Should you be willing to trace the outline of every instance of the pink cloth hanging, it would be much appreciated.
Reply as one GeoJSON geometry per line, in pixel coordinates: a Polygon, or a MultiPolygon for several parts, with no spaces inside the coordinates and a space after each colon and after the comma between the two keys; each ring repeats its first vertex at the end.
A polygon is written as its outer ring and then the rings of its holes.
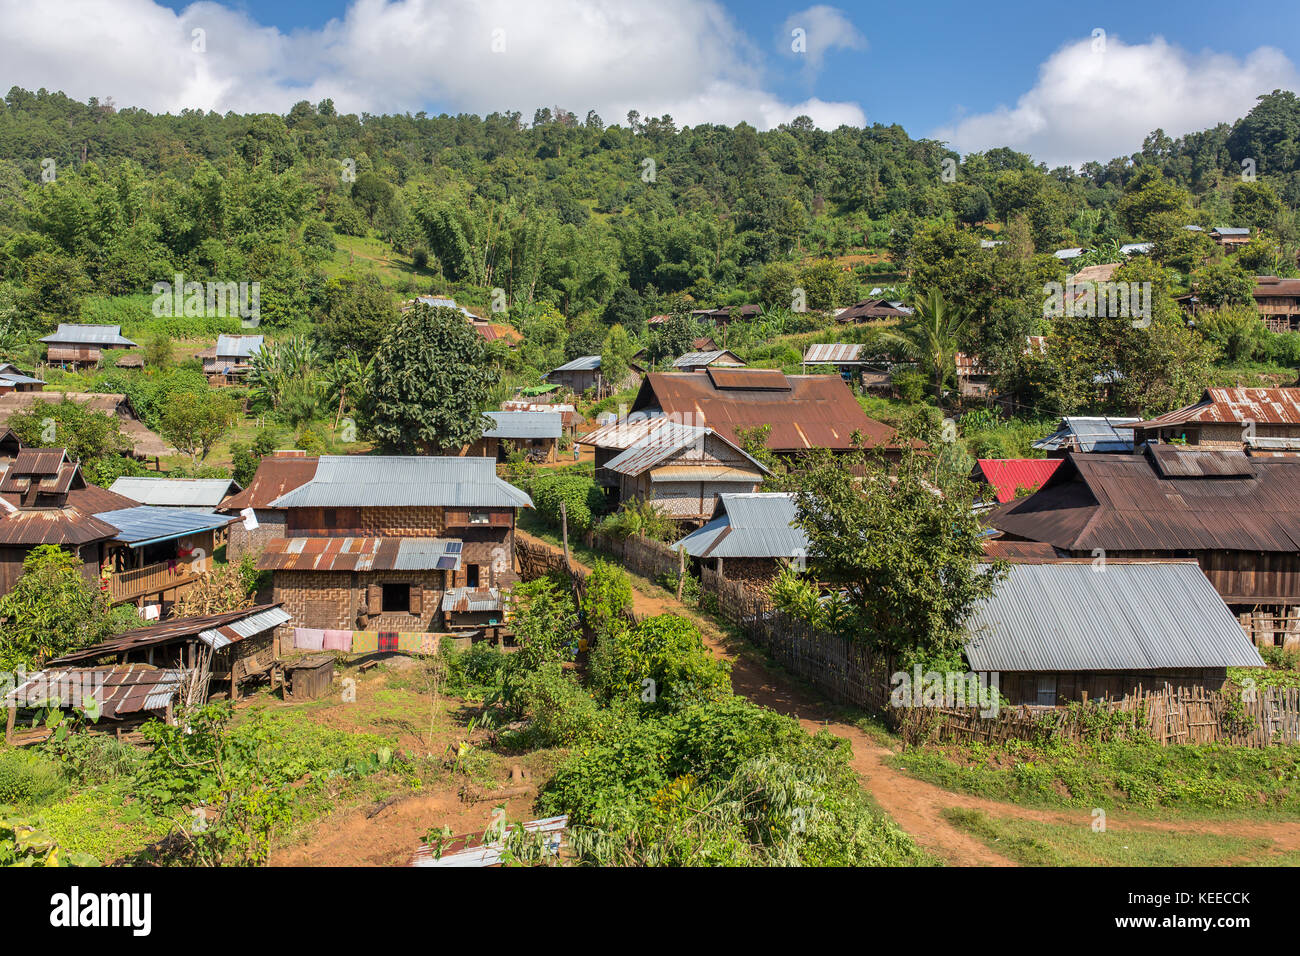
{"type": "Polygon", "coordinates": [[[323,649],[339,651],[350,653],[352,645],[352,630],[325,630],[323,634],[323,649]]]}

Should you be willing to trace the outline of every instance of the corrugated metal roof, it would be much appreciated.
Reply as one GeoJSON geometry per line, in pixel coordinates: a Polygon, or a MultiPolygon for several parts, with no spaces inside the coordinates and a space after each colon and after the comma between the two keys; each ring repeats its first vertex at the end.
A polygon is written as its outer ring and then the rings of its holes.
{"type": "Polygon", "coordinates": [[[94,516],[118,529],[116,539],[137,548],[148,543],[176,538],[225,526],[235,519],[227,515],[213,515],[197,511],[141,505],[137,507],[99,513],[94,516]]]}
{"type": "Polygon", "coordinates": [[[229,478],[207,479],[182,479],[145,476],[135,477],[119,477],[108,490],[135,500],[142,504],[165,507],[216,508],[230,492],[239,490],[239,485],[229,478]]]}
{"type": "Polygon", "coordinates": [[[803,364],[860,364],[863,345],[858,344],[828,343],[810,344],[803,357],[803,364]]]}
{"type": "Polygon", "coordinates": [[[987,521],[996,528],[1019,537],[1047,542],[1073,552],[1101,548],[1114,553],[1141,551],[1232,551],[1293,552],[1300,550],[1300,498],[1294,491],[1300,484],[1300,459],[1277,457],[1251,459],[1254,475],[1242,477],[1221,476],[1163,477],[1149,448],[1143,455],[1072,454],[1035,495],[994,509],[987,521]]]}
{"type": "Polygon", "coordinates": [[[394,570],[414,571],[459,569],[463,544],[459,539],[423,538],[328,537],[273,538],[265,547],[258,562],[258,570],[367,571],[394,570]]]}
{"type": "Polygon", "coordinates": [[[74,663],[170,643],[208,632],[233,627],[243,636],[250,636],[290,619],[278,604],[263,604],[239,610],[209,615],[173,619],[160,623],[130,630],[94,645],[79,649],[50,662],[51,665],[74,663]],[[272,621],[274,622],[253,628],[249,622],[272,621]],[[283,620],[270,618],[273,611],[277,617],[283,614],[283,620]]]}
{"type": "Polygon", "coordinates": [[[44,343],[77,345],[82,344],[118,347],[135,347],[136,343],[122,336],[120,330],[120,325],[91,325],[60,323],[56,332],[39,340],[44,343]]]}
{"type": "Polygon", "coordinates": [[[1300,388],[1209,388],[1199,402],[1138,423],[1137,427],[1145,429],[1192,423],[1222,423],[1241,424],[1248,421],[1260,424],[1300,424],[1300,388]]]}
{"type": "Polygon", "coordinates": [[[1144,254],[1151,250],[1154,244],[1151,242],[1138,242],[1125,244],[1120,247],[1121,254],[1128,255],[1136,253],[1144,254]]]}
{"type": "Polygon", "coordinates": [[[109,719],[146,710],[162,710],[178,691],[184,676],[181,670],[164,670],[137,663],[97,668],[52,668],[35,673],[6,696],[5,700],[20,707],[37,707],[48,701],[58,701],[62,708],[82,708],[89,696],[99,704],[102,716],[109,719]]]}
{"type": "Polygon", "coordinates": [[[317,456],[291,456],[277,453],[262,459],[248,488],[225,500],[221,506],[230,510],[241,510],[245,508],[264,509],[271,507],[273,501],[310,480],[316,472],[318,461],[317,456]]]}
{"type": "Polygon", "coordinates": [[[501,593],[497,588],[479,588],[459,587],[448,589],[444,594],[441,606],[442,611],[459,613],[486,612],[502,610],[501,593]]]}
{"type": "Polygon", "coordinates": [[[247,359],[262,350],[265,336],[259,335],[229,335],[223,334],[218,337],[215,352],[215,357],[247,359]]]}
{"type": "Polygon", "coordinates": [[[598,370],[601,365],[601,355],[589,355],[577,358],[552,370],[554,372],[577,371],[591,371],[598,370]]]}
{"type": "Polygon", "coordinates": [[[1136,418],[1116,417],[1083,417],[1074,416],[1062,418],[1060,428],[1052,434],[1034,442],[1032,448],[1051,451],[1062,450],[1075,450],[1085,452],[1102,452],[1131,451],[1134,445],[1133,430],[1132,426],[1141,420],[1136,418]]]}
{"type": "Polygon", "coordinates": [[[1057,250],[1053,254],[1055,258],[1062,259],[1071,259],[1076,258],[1082,254],[1084,250],[1080,247],[1073,247],[1057,250]]]}
{"type": "Polygon", "coordinates": [[[735,367],[744,366],[744,362],[728,350],[711,350],[707,351],[696,351],[685,353],[673,362],[673,366],[680,368],[709,366],[715,364],[735,367]],[[728,361],[720,361],[725,357],[729,357],[728,361]]]}
{"type": "Polygon", "coordinates": [[[485,457],[359,456],[321,456],[310,480],[272,501],[270,507],[494,507],[509,508],[532,507],[531,497],[496,476],[495,461],[485,457]]]}
{"type": "Polygon", "coordinates": [[[1018,489],[1023,488],[1028,492],[1036,491],[1047,480],[1060,464],[1063,459],[978,459],[976,469],[993,488],[1000,503],[1014,500],[1018,489]]]}
{"type": "Polygon", "coordinates": [[[793,495],[788,493],[739,493],[720,495],[713,519],[671,546],[672,550],[683,549],[692,557],[715,558],[792,558],[808,554],[809,544],[805,531],[795,525],[796,511],[793,495]]]}
{"type": "Polygon", "coordinates": [[[562,429],[562,414],[560,410],[552,411],[528,410],[530,411],[492,411],[484,413],[497,424],[484,432],[484,437],[512,439],[559,439],[562,429]]]}
{"type": "Polygon", "coordinates": [[[709,370],[705,373],[650,373],[645,379],[633,405],[633,413],[657,411],[679,420],[707,426],[736,443],[736,429],[770,425],[766,447],[775,451],[797,451],[820,447],[848,451],[855,431],[862,436],[867,447],[898,447],[897,431],[867,416],[849,388],[838,375],[807,375],[783,376],[777,370],[763,370],[786,382],[785,388],[746,387],[747,380],[759,370],[709,370]],[[722,376],[730,387],[717,387],[714,381],[722,376]]]}
{"type": "Polygon", "coordinates": [[[1251,230],[1247,227],[1216,227],[1211,231],[1220,235],[1249,235],[1251,230]]]}
{"type": "Polygon", "coordinates": [[[966,657],[973,670],[1014,672],[1125,671],[1264,665],[1256,649],[1195,562],[1158,562],[1124,563],[1111,561],[1100,570],[1090,562],[1055,564],[1013,564],[991,598],[977,603],[967,625],[966,657]]]}
{"type": "Polygon", "coordinates": [[[640,417],[618,418],[611,412],[612,420],[575,439],[578,444],[584,444],[599,448],[622,450],[627,449],[650,436],[670,420],[661,413],[657,413],[640,417]]]}
{"type": "Polygon", "coordinates": [[[196,636],[214,650],[218,650],[244,639],[263,632],[291,620],[291,615],[278,605],[248,615],[218,626],[203,630],[196,636]]]}

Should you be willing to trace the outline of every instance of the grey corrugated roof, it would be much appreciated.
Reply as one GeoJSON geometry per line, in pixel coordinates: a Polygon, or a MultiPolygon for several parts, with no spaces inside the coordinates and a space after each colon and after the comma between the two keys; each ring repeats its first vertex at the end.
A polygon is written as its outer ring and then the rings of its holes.
{"type": "Polygon", "coordinates": [[[119,325],[91,325],[60,323],[56,332],[39,340],[44,343],[55,344],[89,344],[111,346],[134,347],[136,343],[122,336],[119,325]]]}
{"type": "Polygon", "coordinates": [[[554,372],[571,371],[590,371],[599,369],[601,365],[601,355],[589,355],[577,358],[553,370],[554,372]]]}
{"type": "Polygon", "coordinates": [[[1144,253],[1153,248],[1153,242],[1138,242],[1125,244],[1120,247],[1121,254],[1127,255],[1135,252],[1140,253],[1144,253]]]}
{"type": "Polygon", "coordinates": [[[491,411],[484,413],[496,422],[496,426],[484,431],[484,437],[493,438],[520,439],[559,438],[562,430],[562,414],[558,411],[491,411]]]}
{"type": "Polygon", "coordinates": [[[672,545],[673,551],[681,547],[692,557],[728,557],[791,558],[807,554],[809,546],[807,537],[802,529],[794,525],[796,512],[793,495],[786,493],[739,493],[720,495],[715,517],[702,527],[672,545]]]}
{"type": "Polygon", "coordinates": [[[1103,452],[1132,450],[1134,439],[1132,425],[1142,419],[1122,417],[1064,417],[1057,432],[1031,443],[1033,448],[1043,450],[1057,450],[1065,448],[1087,452],[1103,452]]]}
{"type": "Polygon", "coordinates": [[[1248,235],[1251,229],[1244,227],[1224,227],[1215,227],[1214,232],[1223,235],[1248,235]]]}
{"type": "MultiPolygon", "coordinates": [[[[732,354],[729,350],[721,349],[720,350],[696,351],[685,353],[673,362],[673,367],[691,367],[709,365],[715,362],[724,355],[732,354]]],[[[738,360],[738,364],[744,364],[738,360]]]]}
{"type": "Polygon", "coordinates": [[[1017,672],[1124,671],[1264,665],[1261,657],[1212,585],[1194,562],[1123,563],[1112,561],[1096,566],[1091,562],[1051,564],[1011,564],[1008,577],[998,584],[992,597],[977,604],[967,624],[966,656],[972,670],[1017,672]]]}
{"type": "Polygon", "coordinates": [[[532,507],[531,497],[496,476],[494,460],[482,457],[360,456],[320,456],[313,479],[270,502],[272,508],[301,507],[532,507]]]}
{"type": "Polygon", "coordinates": [[[247,359],[262,349],[264,340],[263,335],[229,335],[223,334],[218,337],[216,348],[216,355],[220,358],[230,357],[247,359]]]}
{"type": "Polygon", "coordinates": [[[817,343],[809,346],[802,359],[803,364],[861,364],[860,357],[864,346],[860,344],[838,343],[817,343]]]}
{"type": "Polygon", "coordinates": [[[202,631],[196,636],[214,650],[218,650],[240,639],[253,636],[291,620],[291,615],[280,606],[276,606],[222,626],[202,631]],[[224,633],[226,631],[233,631],[235,636],[224,633]]]}
{"type": "Polygon", "coordinates": [[[149,476],[131,477],[119,477],[108,490],[147,505],[164,507],[215,508],[237,486],[231,478],[203,479],[179,479],[149,476]]]}

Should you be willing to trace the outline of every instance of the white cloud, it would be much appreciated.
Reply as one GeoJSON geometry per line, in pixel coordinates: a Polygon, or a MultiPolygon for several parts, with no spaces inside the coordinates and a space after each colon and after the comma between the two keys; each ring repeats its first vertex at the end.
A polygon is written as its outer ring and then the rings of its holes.
{"type": "Polygon", "coordinates": [[[806,69],[813,75],[821,70],[826,53],[834,49],[863,50],[867,47],[866,39],[841,10],[827,5],[816,5],[807,9],[791,14],[783,24],[779,47],[786,56],[803,56],[806,61],[806,69]]]}
{"type": "Polygon", "coordinates": [[[1138,151],[1146,134],[1159,127],[1172,137],[1237,119],[1253,108],[1257,96],[1281,87],[1295,89],[1300,76],[1291,61],[1277,48],[1260,47],[1242,59],[1208,50],[1194,55],[1158,37],[1145,44],[1126,44],[1111,35],[1100,45],[1090,38],[1065,45],[1041,65],[1037,84],[1019,98],[1015,106],[970,116],[936,130],[932,135],[963,153],[1007,145],[1051,166],[1106,160],[1138,151]]]}
{"type": "Polygon", "coordinates": [[[186,108],[285,112],[295,101],[333,98],[340,112],[425,110],[480,113],[517,108],[529,119],[535,107],[560,105],[581,115],[593,107],[609,122],[621,122],[630,108],[649,116],[670,113],[679,124],[747,122],[765,128],[806,112],[821,124],[866,123],[857,104],[813,99],[793,105],[763,90],[754,47],[715,0],[658,0],[651,4],[607,0],[356,0],[343,16],[316,30],[279,31],[219,3],[198,2],[177,13],[150,0],[60,0],[52,3],[0,0],[0,88],[59,89],[78,99],[112,96],[117,105],[173,112],[186,108]],[[204,30],[205,52],[195,52],[194,30],[204,30]]]}

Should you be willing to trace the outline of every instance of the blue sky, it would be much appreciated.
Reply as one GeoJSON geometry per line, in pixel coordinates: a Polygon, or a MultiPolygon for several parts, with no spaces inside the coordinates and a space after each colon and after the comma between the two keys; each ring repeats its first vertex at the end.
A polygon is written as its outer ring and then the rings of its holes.
{"type": "Polygon", "coordinates": [[[1053,164],[1130,153],[1155,125],[1176,134],[1235,119],[1268,89],[1300,86],[1300,6],[1284,3],[1148,3],[1106,0],[1080,6],[1019,2],[996,5],[930,0],[883,4],[697,0],[286,0],[186,4],[157,0],[0,0],[7,31],[0,39],[0,85],[46,86],[79,97],[112,95],[116,103],[170,111],[187,108],[285,111],[295,100],[331,96],[346,111],[482,112],[559,104],[581,114],[594,107],[611,123],[633,107],[644,113],[671,112],[681,123],[748,121],[764,128],[806,112],[823,125],[900,122],[913,136],[934,135],[964,151],[1011,144],[1053,164]],[[790,50],[792,24],[805,29],[807,50],[798,56],[790,50]],[[498,28],[508,42],[489,53],[488,34],[498,28]],[[195,29],[204,34],[204,50],[190,50],[195,29]],[[1105,30],[1100,49],[1092,31],[1105,30]]]}

